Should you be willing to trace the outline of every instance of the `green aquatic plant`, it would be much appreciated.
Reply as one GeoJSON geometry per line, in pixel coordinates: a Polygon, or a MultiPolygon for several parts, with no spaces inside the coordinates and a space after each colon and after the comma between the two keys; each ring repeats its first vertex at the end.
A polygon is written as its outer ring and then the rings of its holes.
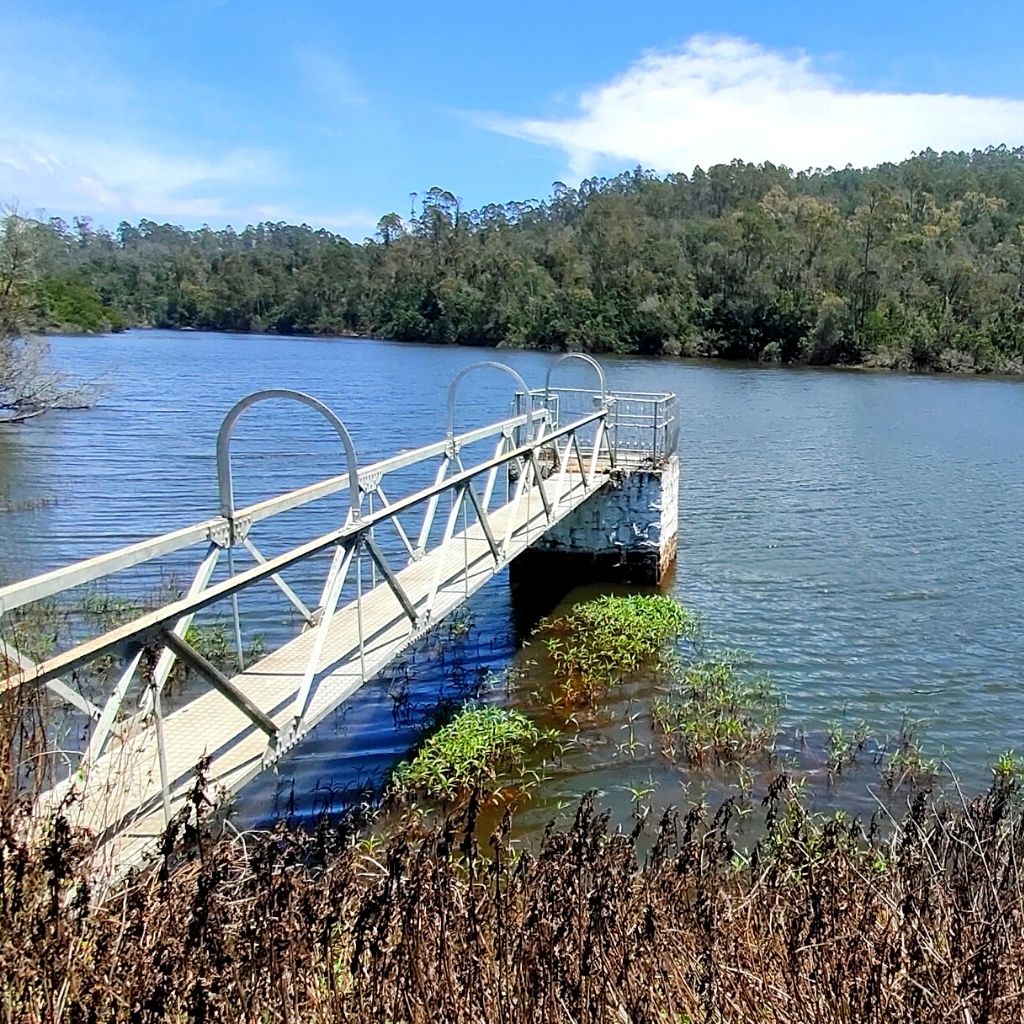
{"type": "Polygon", "coordinates": [[[234,654],[232,643],[229,639],[227,631],[223,624],[219,623],[204,625],[194,623],[189,626],[184,636],[184,640],[203,657],[215,664],[223,664],[228,662],[234,654]]]}
{"type": "Polygon", "coordinates": [[[741,658],[736,653],[725,653],[717,658],[679,666],[666,695],[654,698],[651,705],[652,724],[661,737],[663,753],[672,760],[684,760],[692,765],[735,764],[768,754],[774,749],[781,698],[770,678],[765,675],[750,676],[740,669],[741,658]]]}
{"type": "MultiPolygon", "coordinates": [[[[104,591],[91,591],[82,595],[76,609],[86,624],[100,630],[108,630],[125,623],[147,610],[141,603],[120,595],[104,591]]],[[[167,595],[167,600],[171,600],[171,595],[167,595]]]]}
{"type": "Polygon", "coordinates": [[[541,773],[530,767],[531,754],[543,743],[554,740],[556,734],[541,730],[520,712],[495,706],[471,707],[463,709],[447,724],[427,739],[413,758],[400,763],[393,772],[392,783],[395,793],[401,797],[419,796],[445,801],[455,800],[480,787],[493,790],[500,785],[523,791],[542,779],[541,773]]]}
{"type": "Polygon", "coordinates": [[[830,781],[834,780],[847,767],[856,763],[859,756],[870,738],[870,734],[866,723],[862,722],[847,732],[840,722],[831,722],[828,727],[829,741],[827,756],[827,768],[830,781]]]}
{"type": "Polygon", "coordinates": [[[939,770],[938,761],[925,755],[917,733],[919,723],[911,722],[905,715],[896,744],[896,748],[887,758],[881,773],[882,780],[886,787],[893,791],[908,783],[913,789],[922,789],[928,787],[935,779],[939,770]]]}
{"type": "Polygon", "coordinates": [[[575,605],[568,614],[542,621],[540,629],[547,634],[544,642],[554,667],[554,674],[561,687],[560,702],[569,705],[590,703],[599,698],[624,678],[664,653],[668,646],[681,637],[696,639],[700,633],[699,620],[672,598],[660,595],[638,595],[608,596],[575,605]]]}
{"type": "MultiPolygon", "coordinates": [[[[0,622],[0,639],[33,661],[45,660],[65,639],[70,627],[70,612],[50,598],[25,605],[10,612],[0,622]]],[[[0,666],[8,674],[17,672],[20,666],[13,659],[9,666],[5,660],[0,666]]]]}
{"type": "Polygon", "coordinates": [[[1024,782],[1024,757],[1016,754],[1013,749],[1009,749],[1000,754],[990,769],[996,781],[1001,783],[1018,785],[1024,782]]]}

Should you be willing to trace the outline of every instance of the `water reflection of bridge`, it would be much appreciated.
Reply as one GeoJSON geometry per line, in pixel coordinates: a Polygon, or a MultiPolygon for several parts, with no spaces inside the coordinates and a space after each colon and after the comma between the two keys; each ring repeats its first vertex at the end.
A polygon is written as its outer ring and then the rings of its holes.
{"type": "MultiPolygon", "coordinates": [[[[138,861],[188,799],[198,763],[207,758],[208,797],[215,802],[236,791],[295,744],[339,705],[524,551],[543,546],[592,555],[595,522],[617,552],[639,537],[658,572],[670,543],[674,554],[675,474],[671,473],[672,522],[651,535],[630,522],[621,541],[616,520],[606,532],[595,497],[622,488],[629,475],[657,477],[675,460],[677,427],[675,395],[608,392],[602,369],[590,357],[572,355],[554,362],[543,388],[531,390],[517,373],[499,362],[476,363],[455,376],[447,395],[447,433],[439,441],[360,467],[349,431],[331,409],[309,395],[287,390],[258,391],[235,404],[222,423],[216,447],[220,513],[210,519],[0,589],[0,617],[38,601],[51,600],[174,553],[198,548],[199,565],[184,595],[35,664],[7,643],[0,652],[8,667],[0,692],[7,697],[40,686],[90,720],[87,743],[74,770],[40,797],[40,811],[64,804],[73,821],[100,834],[107,863],[120,867],[138,861]],[[230,450],[235,425],[247,409],[271,399],[301,403],[322,415],[336,431],[346,465],[343,473],[240,509],[235,507],[230,450]],[[297,615],[298,635],[247,664],[240,594],[259,584],[272,584],[297,615]],[[509,374],[517,385],[511,415],[487,426],[456,434],[458,388],[470,373],[488,369],[509,374]],[[339,494],[348,499],[337,527],[268,557],[256,543],[259,523],[339,494]],[[230,606],[236,672],[230,675],[201,652],[189,632],[197,613],[222,603],[230,606]],[[552,370],[565,359],[583,359],[596,372],[595,388],[552,388],[552,370]],[[319,561],[324,565],[318,601],[305,601],[284,578],[290,569],[319,561]],[[183,664],[208,686],[177,708],[168,699],[168,683],[176,664],[183,664]],[[101,707],[80,683],[98,668],[110,684],[101,707]],[[591,528],[567,528],[586,506],[591,528]]],[[[625,514],[620,498],[613,517],[625,514]]]]}

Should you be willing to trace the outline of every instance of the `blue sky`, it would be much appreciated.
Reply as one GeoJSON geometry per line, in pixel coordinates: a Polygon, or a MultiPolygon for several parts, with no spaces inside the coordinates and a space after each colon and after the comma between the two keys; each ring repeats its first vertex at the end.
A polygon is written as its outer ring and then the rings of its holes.
{"type": "Polygon", "coordinates": [[[734,157],[779,162],[798,168],[900,159],[914,150],[1024,143],[1024,5],[1010,2],[739,2],[493,2],[428,4],[239,0],[151,0],[147,3],[4,0],[0,7],[0,36],[6,41],[0,71],[0,199],[30,214],[87,215],[112,229],[122,219],[240,227],[259,220],[305,221],[361,240],[385,212],[409,213],[411,195],[437,185],[456,193],[467,206],[547,196],[552,183],[643,166],[684,171],[734,157]]]}

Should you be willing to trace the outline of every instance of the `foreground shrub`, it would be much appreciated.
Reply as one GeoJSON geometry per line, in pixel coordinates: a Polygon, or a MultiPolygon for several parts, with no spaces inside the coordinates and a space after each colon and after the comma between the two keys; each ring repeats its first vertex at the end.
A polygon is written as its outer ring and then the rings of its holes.
{"type": "Polygon", "coordinates": [[[930,809],[922,796],[887,837],[840,817],[824,819],[806,812],[781,774],[771,784],[764,800],[763,839],[746,855],[737,847],[730,803],[709,818],[699,807],[684,816],[667,813],[637,853],[641,827],[622,835],[585,800],[567,829],[551,828],[534,851],[518,852],[509,814],[483,849],[477,839],[479,801],[434,828],[414,819],[373,843],[323,829],[312,835],[285,833],[207,844],[177,868],[161,863],[100,903],[90,900],[76,839],[58,826],[41,846],[29,847],[9,805],[0,814],[0,1020],[7,1022],[156,1021],[261,1022],[508,1022],[709,1022],[795,1024],[1019,1022],[1024,1014],[1024,827],[1016,785],[998,780],[989,793],[965,806],[930,809]]]}

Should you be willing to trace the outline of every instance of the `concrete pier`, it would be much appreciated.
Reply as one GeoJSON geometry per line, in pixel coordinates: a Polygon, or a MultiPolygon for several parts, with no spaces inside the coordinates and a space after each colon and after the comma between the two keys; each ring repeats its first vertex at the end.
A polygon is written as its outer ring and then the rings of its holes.
{"type": "Polygon", "coordinates": [[[535,590],[550,582],[578,584],[598,582],[658,585],[677,557],[680,460],[673,454],[658,468],[633,468],[614,470],[600,492],[543,535],[510,566],[511,585],[535,590]]]}

